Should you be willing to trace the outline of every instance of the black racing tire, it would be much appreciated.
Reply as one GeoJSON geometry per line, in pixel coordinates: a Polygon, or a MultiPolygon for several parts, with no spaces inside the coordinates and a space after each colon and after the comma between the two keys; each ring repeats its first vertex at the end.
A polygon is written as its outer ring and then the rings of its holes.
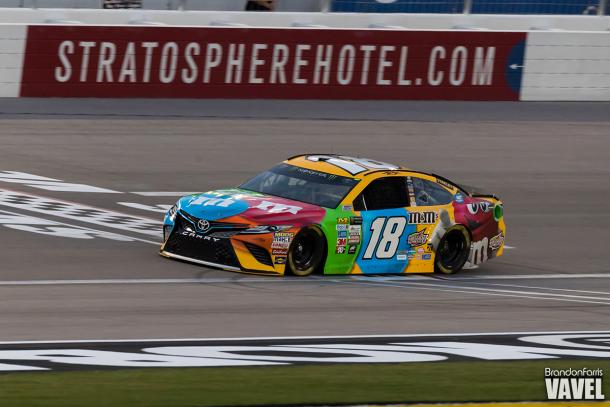
{"type": "Polygon", "coordinates": [[[449,274],[453,274],[459,272],[463,267],[467,261],[470,253],[471,241],[471,237],[467,229],[459,224],[448,229],[441,239],[437,247],[436,251],[434,268],[436,273],[449,274]]]}
{"type": "Polygon", "coordinates": [[[302,230],[296,235],[291,244],[288,252],[287,261],[287,272],[295,276],[304,277],[310,275],[323,269],[326,249],[326,244],[324,235],[320,229],[316,227],[309,227],[302,230]]]}

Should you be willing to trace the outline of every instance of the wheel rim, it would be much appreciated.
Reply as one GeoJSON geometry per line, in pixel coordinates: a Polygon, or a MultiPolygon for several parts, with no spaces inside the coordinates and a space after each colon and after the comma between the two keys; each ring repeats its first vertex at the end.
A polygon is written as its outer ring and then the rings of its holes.
{"type": "Polygon", "coordinates": [[[294,265],[296,269],[300,271],[304,271],[311,267],[314,258],[315,250],[315,240],[310,231],[302,234],[298,236],[293,243],[294,247],[292,255],[292,260],[294,265]]]}
{"type": "Polygon", "coordinates": [[[448,270],[453,270],[462,267],[466,260],[468,253],[466,249],[467,242],[462,232],[457,229],[446,234],[440,247],[438,255],[442,267],[448,270]]]}

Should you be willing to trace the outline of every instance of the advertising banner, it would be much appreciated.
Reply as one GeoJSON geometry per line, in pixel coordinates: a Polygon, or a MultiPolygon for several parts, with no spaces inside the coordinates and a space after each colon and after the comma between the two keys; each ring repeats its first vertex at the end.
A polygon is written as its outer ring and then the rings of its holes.
{"type": "Polygon", "coordinates": [[[28,26],[21,91],[23,97],[206,98],[343,99],[464,100],[518,100],[521,86],[526,33],[514,32],[371,30],[293,28],[288,29],[189,27],[59,26],[28,26]]]}

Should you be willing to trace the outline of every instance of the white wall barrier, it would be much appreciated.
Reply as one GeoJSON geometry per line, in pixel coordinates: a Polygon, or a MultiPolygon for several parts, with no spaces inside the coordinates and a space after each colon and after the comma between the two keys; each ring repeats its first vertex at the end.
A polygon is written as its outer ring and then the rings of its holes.
{"type": "Polygon", "coordinates": [[[521,90],[521,100],[602,101],[610,101],[610,32],[530,32],[528,36],[523,80],[521,90]]]}
{"type": "Polygon", "coordinates": [[[27,27],[23,25],[12,25],[6,24],[0,26],[0,97],[18,97],[20,93],[22,66],[24,60],[24,56],[26,39],[26,31],[27,27]]]}
{"type": "Polygon", "coordinates": [[[301,27],[268,28],[241,26],[208,26],[104,25],[64,24],[0,24],[0,97],[108,97],[334,99],[471,100],[555,100],[610,101],[610,31],[526,31],[389,29],[301,27]]]}

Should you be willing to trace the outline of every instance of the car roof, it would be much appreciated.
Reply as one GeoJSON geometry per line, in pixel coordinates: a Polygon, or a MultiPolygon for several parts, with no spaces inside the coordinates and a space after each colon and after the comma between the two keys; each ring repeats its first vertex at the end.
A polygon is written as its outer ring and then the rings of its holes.
{"type": "Polygon", "coordinates": [[[300,167],[341,176],[358,179],[371,173],[383,171],[413,171],[408,168],[398,165],[386,163],[371,159],[360,157],[353,157],[345,155],[322,153],[313,153],[311,154],[302,154],[291,157],[285,160],[284,163],[300,167]]]}

